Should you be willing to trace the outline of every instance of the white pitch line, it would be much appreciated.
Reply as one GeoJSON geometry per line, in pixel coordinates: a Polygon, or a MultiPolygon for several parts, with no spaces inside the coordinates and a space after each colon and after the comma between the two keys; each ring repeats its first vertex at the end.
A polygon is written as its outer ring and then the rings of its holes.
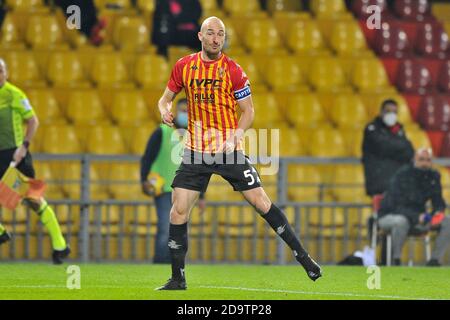
{"type": "Polygon", "coordinates": [[[367,297],[372,298],[393,299],[416,300],[442,300],[440,299],[435,299],[416,297],[409,297],[389,295],[370,295],[350,293],[326,292],[321,292],[299,291],[286,290],[270,289],[262,289],[252,288],[236,287],[214,286],[200,286],[201,288],[218,289],[238,290],[247,291],[278,293],[304,294],[317,295],[343,296],[350,297],[367,297]]]}

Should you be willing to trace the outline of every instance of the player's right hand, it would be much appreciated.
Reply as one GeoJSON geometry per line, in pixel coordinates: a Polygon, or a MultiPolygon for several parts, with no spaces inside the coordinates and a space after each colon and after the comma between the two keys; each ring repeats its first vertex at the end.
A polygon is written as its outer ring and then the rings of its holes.
{"type": "Polygon", "coordinates": [[[27,148],[23,145],[22,145],[18,148],[17,148],[13,156],[13,161],[15,162],[16,166],[19,164],[26,155],[27,153],[27,148]]]}
{"type": "Polygon", "coordinates": [[[173,119],[174,121],[174,116],[171,111],[166,111],[162,113],[161,112],[162,121],[163,123],[172,127],[174,126],[173,119]]]}
{"type": "Polygon", "coordinates": [[[155,190],[153,185],[148,181],[144,181],[141,186],[142,188],[142,192],[146,195],[151,197],[155,195],[155,190]]]}

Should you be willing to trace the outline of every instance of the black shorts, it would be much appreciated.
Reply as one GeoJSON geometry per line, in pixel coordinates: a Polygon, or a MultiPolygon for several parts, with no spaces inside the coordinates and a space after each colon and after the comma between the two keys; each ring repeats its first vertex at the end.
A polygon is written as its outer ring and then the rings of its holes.
{"type": "Polygon", "coordinates": [[[173,188],[182,188],[201,192],[205,192],[209,183],[212,174],[218,174],[230,183],[235,191],[244,191],[256,188],[261,187],[261,181],[258,172],[250,162],[247,156],[241,151],[236,151],[227,155],[222,154],[203,154],[186,149],[183,156],[183,160],[178,170],[171,186],[173,188]]]}
{"type": "MultiPolygon", "coordinates": [[[[31,154],[28,151],[26,155],[22,160],[17,167],[20,172],[26,176],[31,178],[35,178],[35,171],[33,167],[32,158],[31,154]]],[[[5,150],[0,150],[0,180],[4,174],[7,170],[13,158],[14,153],[16,149],[9,149],[5,150]]]]}

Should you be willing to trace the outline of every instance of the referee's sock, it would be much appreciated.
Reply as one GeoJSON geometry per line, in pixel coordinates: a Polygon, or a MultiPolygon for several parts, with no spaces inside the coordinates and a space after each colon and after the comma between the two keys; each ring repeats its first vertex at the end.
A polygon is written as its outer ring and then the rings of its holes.
{"type": "Polygon", "coordinates": [[[172,269],[172,279],[177,280],[181,280],[185,278],[185,271],[184,273],[185,265],[185,259],[188,248],[188,244],[187,223],[179,225],[170,224],[169,229],[169,238],[168,245],[170,250],[172,269]]]}
{"type": "Polygon", "coordinates": [[[286,217],[282,211],[276,206],[272,204],[268,213],[261,215],[268,223],[272,228],[284,241],[291,249],[297,259],[305,256],[307,253],[303,247],[299,240],[295,235],[286,217]]]}
{"type": "Polygon", "coordinates": [[[47,229],[51,239],[53,250],[61,251],[67,248],[66,242],[63,236],[58,222],[54,212],[45,200],[43,200],[41,206],[37,212],[40,217],[41,222],[44,224],[47,229]]]}

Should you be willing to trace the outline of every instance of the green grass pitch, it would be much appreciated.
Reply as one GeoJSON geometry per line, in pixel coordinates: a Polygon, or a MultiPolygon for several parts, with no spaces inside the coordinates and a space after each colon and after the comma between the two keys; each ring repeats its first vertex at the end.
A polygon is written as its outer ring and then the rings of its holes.
{"type": "Polygon", "coordinates": [[[68,277],[67,270],[68,264],[60,266],[39,263],[0,263],[0,299],[136,299],[157,300],[161,299],[182,300],[196,299],[239,300],[265,299],[269,300],[332,299],[450,299],[450,268],[393,267],[389,268],[381,268],[381,289],[370,290],[366,287],[369,275],[365,267],[347,267],[327,266],[323,268],[324,276],[315,283],[309,280],[300,266],[233,265],[187,265],[188,290],[179,292],[155,291],[154,288],[160,286],[169,278],[170,265],[116,264],[80,264],[81,276],[81,289],[68,290],[66,286],[68,277]]]}

